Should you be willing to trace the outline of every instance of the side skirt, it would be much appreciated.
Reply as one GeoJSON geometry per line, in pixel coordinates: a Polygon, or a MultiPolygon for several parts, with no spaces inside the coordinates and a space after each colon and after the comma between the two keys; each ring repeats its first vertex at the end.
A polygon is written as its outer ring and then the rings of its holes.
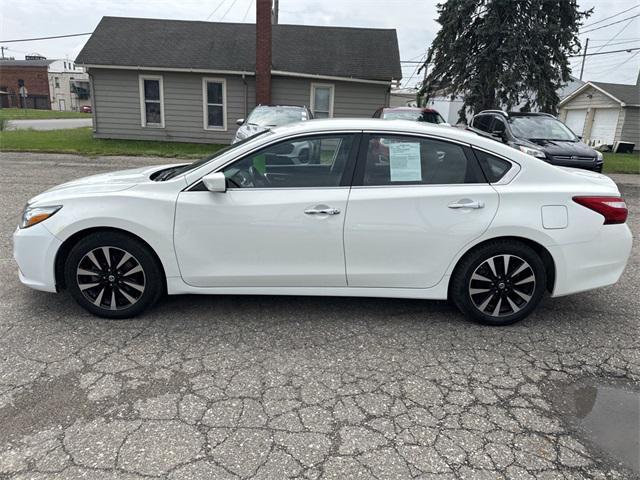
{"type": "Polygon", "coordinates": [[[446,300],[449,281],[448,274],[435,286],[427,289],[407,288],[377,288],[355,287],[194,287],[187,284],[179,277],[167,278],[167,291],[168,295],[187,294],[222,295],[278,295],[301,296],[329,296],[352,297],[373,297],[442,300],[446,300]]]}

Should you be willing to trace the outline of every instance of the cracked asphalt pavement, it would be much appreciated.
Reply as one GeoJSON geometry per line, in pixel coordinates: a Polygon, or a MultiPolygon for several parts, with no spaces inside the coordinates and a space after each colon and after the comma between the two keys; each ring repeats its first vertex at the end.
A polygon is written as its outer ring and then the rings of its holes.
{"type": "MultiPolygon", "coordinates": [[[[143,317],[126,321],[104,321],[82,311],[67,294],[56,295],[32,291],[19,283],[10,240],[23,204],[32,196],[53,185],[84,175],[172,160],[111,158],[91,159],[67,155],[0,153],[0,380],[0,478],[5,479],[324,479],[497,479],[628,479],[638,475],[598,448],[551,401],[558,388],[586,379],[621,383],[636,392],[640,383],[639,249],[636,241],[628,268],[617,286],[563,298],[547,299],[525,322],[506,328],[490,328],[468,322],[448,303],[393,299],[212,296],[167,297],[143,317]]],[[[615,176],[629,203],[631,228],[638,236],[638,176],[615,176]]]]}

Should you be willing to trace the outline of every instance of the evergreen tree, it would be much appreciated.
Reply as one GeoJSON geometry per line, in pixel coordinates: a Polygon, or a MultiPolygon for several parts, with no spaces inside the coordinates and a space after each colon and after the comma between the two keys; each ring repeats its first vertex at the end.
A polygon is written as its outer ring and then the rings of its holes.
{"type": "Polygon", "coordinates": [[[570,71],[568,56],[580,52],[578,29],[593,10],[580,11],[576,0],[449,0],[437,6],[441,28],[429,49],[426,62],[431,68],[418,94],[427,98],[437,91],[443,91],[452,96],[461,95],[465,102],[459,113],[462,122],[466,112],[472,114],[484,109],[504,108],[511,109],[525,101],[523,111],[537,106],[541,111],[555,114],[559,100],[556,91],[569,80],[570,71]]]}

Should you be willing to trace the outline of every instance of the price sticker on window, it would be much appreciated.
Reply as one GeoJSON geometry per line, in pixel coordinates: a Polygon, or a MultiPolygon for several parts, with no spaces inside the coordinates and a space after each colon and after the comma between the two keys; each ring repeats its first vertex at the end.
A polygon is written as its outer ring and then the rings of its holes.
{"type": "Polygon", "coordinates": [[[420,142],[395,142],[389,144],[390,172],[390,180],[393,182],[403,182],[422,181],[420,146],[420,142]]]}

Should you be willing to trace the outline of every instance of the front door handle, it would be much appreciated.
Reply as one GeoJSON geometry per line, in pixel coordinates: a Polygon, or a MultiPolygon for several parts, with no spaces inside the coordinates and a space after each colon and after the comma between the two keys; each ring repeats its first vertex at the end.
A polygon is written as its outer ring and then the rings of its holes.
{"type": "Polygon", "coordinates": [[[474,201],[463,199],[448,205],[448,208],[455,209],[467,208],[474,209],[479,209],[484,208],[484,202],[480,201],[474,201]]]}
{"type": "Polygon", "coordinates": [[[309,208],[304,211],[305,214],[312,215],[321,214],[332,215],[336,215],[340,213],[340,210],[335,208],[309,208]]]}

